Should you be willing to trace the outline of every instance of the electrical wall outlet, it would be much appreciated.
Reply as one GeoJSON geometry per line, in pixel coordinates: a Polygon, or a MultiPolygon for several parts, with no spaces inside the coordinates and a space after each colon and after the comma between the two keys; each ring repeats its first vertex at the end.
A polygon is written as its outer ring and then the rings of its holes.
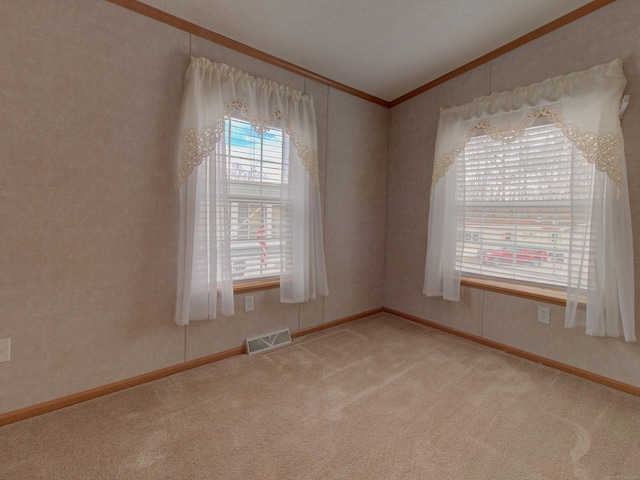
{"type": "Polygon", "coordinates": [[[254,310],[254,296],[252,295],[246,295],[244,301],[245,299],[245,312],[250,312],[254,310]]]}
{"type": "Polygon", "coordinates": [[[10,361],[10,338],[6,338],[4,339],[0,339],[0,362],[6,362],[10,361]]]}
{"type": "Polygon", "coordinates": [[[539,323],[548,324],[550,323],[550,308],[548,307],[542,306],[538,306],[538,321],[539,323]]]}

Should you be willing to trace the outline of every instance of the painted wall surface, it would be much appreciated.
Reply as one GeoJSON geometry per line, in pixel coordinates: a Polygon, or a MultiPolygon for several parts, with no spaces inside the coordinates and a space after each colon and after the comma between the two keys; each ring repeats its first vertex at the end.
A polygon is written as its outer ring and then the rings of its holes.
{"type": "MultiPolygon", "coordinates": [[[[433,89],[391,110],[389,159],[386,258],[384,301],[385,306],[623,382],[640,387],[640,346],[636,343],[625,343],[622,339],[589,337],[579,329],[564,329],[564,307],[551,306],[551,325],[537,324],[537,302],[463,287],[461,302],[450,302],[421,295],[424,276],[430,189],[439,108],[463,104],[476,97],[508,90],[622,58],[631,101],[622,122],[624,132],[633,228],[636,233],[640,232],[640,162],[640,75],[640,3],[633,0],[618,0],[612,4],[433,89]]],[[[640,237],[636,234],[634,242],[636,298],[636,319],[640,310],[640,237]]]]}
{"type": "Polygon", "coordinates": [[[0,167],[0,338],[12,338],[11,362],[0,363],[0,414],[243,345],[244,338],[286,327],[296,331],[383,306],[383,292],[388,110],[173,28],[102,0],[28,0],[0,3],[0,167]],[[191,54],[230,64],[253,75],[271,79],[314,95],[319,133],[319,154],[330,296],[300,305],[280,304],[278,289],[255,292],[255,311],[243,313],[244,295],[236,296],[236,315],[179,327],[174,322],[178,209],[176,178],[177,127],[184,74],[191,54]]]}
{"type": "MultiPolygon", "coordinates": [[[[622,0],[389,110],[201,39],[102,0],[27,0],[0,3],[0,190],[0,338],[12,338],[12,361],[0,364],[0,414],[239,346],[245,338],[285,327],[295,331],[386,306],[640,387],[640,346],[617,339],[592,338],[577,330],[563,329],[563,308],[551,306],[551,326],[536,323],[536,302],[464,287],[458,304],[421,295],[435,133],[440,107],[465,103],[478,96],[506,90],[622,57],[632,100],[623,120],[634,231],[640,231],[640,138],[640,42],[640,2],[622,0]],[[297,306],[280,304],[278,289],[254,293],[255,312],[243,313],[244,295],[236,296],[236,316],[179,327],[173,322],[176,276],[178,193],[175,185],[178,118],[184,72],[193,53],[305,91],[314,96],[319,132],[320,172],[330,296],[297,306]]],[[[635,248],[636,298],[640,298],[640,248],[635,248]]]]}

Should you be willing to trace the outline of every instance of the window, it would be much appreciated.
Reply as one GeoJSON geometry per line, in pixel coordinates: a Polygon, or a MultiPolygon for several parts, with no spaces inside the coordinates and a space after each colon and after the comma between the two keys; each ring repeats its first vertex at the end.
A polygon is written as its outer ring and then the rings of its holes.
{"type": "MultiPolygon", "coordinates": [[[[508,290],[523,292],[534,286],[559,288],[566,296],[565,327],[584,326],[588,335],[623,337],[628,341],[635,341],[633,248],[629,199],[620,115],[620,106],[626,84],[621,59],[588,70],[551,78],[540,83],[478,98],[467,104],[441,109],[437,133],[429,212],[428,237],[423,294],[459,302],[461,279],[465,276],[480,276],[508,286],[508,290]],[[576,307],[581,303],[587,304],[583,315],[576,307]]],[[[465,279],[469,284],[480,283],[477,279],[465,279]]]]}
{"type": "Polygon", "coordinates": [[[282,160],[286,136],[281,129],[275,128],[259,134],[248,122],[240,119],[228,118],[225,123],[225,129],[228,164],[228,196],[231,228],[230,234],[231,257],[234,283],[261,278],[278,277],[280,272],[281,218],[281,204],[282,160]]]}
{"type": "Polygon", "coordinates": [[[250,288],[278,282],[281,303],[305,302],[328,294],[324,254],[320,201],[315,112],[312,98],[304,93],[265,79],[254,77],[227,65],[193,57],[185,75],[178,156],[178,184],[180,188],[180,214],[178,242],[176,324],[186,325],[192,320],[216,319],[219,312],[225,315],[234,315],[234,287],[250,288]]]}
{"type": "Polygon", "coordinates": [[[511,143],[505,144],[484,134],[471,137],[459,158],[460,166],[457,170],[456,191],[457,230],[464,235],[457,235],[456,255],[461,258],[461,271],[463,275],[479,276],[525,284],[566,288],[571,278],[568,269],[577,262],[568,262],[571,227],[572,223],[585,226],[581,230],[573,229],[573,236],[579,235],[585,249],[589,250],[588,192],[576,192],[572,185],[589,186],[582,182],[571,182],[571,175],[587,175],[591,166],[584,160],[572,172],[575,147],[556,126],[546,123],[526,128],[523,134],[511,143]]]}

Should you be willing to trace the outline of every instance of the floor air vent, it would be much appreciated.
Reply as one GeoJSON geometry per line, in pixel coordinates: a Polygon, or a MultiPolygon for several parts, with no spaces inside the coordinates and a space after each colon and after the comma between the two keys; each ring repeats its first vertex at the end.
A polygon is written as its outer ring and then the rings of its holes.
{"type": "Polygon", "coordinates": [[[289,329],[287,329],[260,336],[246,339],[246,350],[247,354],[252,354],[268,350],[286,344],[291,343],[291,338],[289,329]]]}

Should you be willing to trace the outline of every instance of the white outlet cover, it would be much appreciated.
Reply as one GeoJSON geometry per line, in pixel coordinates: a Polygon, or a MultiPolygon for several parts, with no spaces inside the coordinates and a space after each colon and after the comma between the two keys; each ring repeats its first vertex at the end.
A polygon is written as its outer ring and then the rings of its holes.
{"type": "Polygon", "coordinates": [[[248,295],[246,296],[245,297],[245,312],[250,312],[254,310],[254,296],[252,295],[248,295]]]}
{"type": "Polygon", "coordinates": [[[0,362],[6,362],[10,361],[10,338],[6,338],[4,339],[0,339],[0,362]]]}
{"type": "Polygon", "coordinates": [[[548,307],[542,306],[538,306],[538,321],[539,323],[548,324],[550,323],[550,308],[548,307]]]}

